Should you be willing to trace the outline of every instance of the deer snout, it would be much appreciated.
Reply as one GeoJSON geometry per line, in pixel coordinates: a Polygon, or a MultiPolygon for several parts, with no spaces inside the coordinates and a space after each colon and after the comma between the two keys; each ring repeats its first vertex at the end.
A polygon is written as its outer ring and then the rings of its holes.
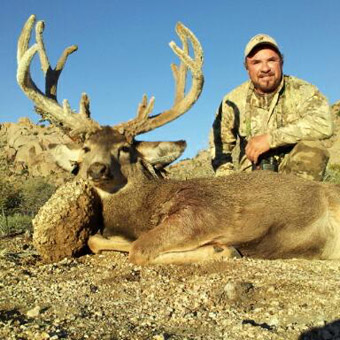
{"type": "Polygon", "coordinates": [[[87,176],[92,179],[95,180],[106,179],[110,177],[109,174],[110,174],[109,167],[108,165],[98,162],[94,162],[96,163],[91,164],[87,171],[87,176]]]}

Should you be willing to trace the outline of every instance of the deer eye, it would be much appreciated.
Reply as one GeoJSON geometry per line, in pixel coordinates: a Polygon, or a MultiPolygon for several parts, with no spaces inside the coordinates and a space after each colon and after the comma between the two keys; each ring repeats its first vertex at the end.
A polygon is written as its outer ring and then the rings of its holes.
{"type": "Polygon", "coordinates": [[[86,146],[85,145],[82,149],[84,153],[88,153],[90,150],[90,148],[86,146]]]}
{"type": "Polygon", "coordinates": [[[130,148],[127,146],[121,146],[118,150],[118,159],[122,160],[126,159],[130,157],[130,148]]]}
{"type": "Polygon", "coordinates": [[[127,146],[122,146],[119,150],[119,152],[128,153],[130,152],[130,148],[127,146]]]}

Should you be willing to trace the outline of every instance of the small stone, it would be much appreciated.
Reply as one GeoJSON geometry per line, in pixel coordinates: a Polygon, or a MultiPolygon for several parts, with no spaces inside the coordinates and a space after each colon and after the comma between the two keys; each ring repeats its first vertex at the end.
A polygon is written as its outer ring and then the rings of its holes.
{"type": "Polygon", "coordinates": [[[230,300],[234,300],[237,296],[236,287],[234,283],[230,282],[229,282],[225,285],[224,290],[227,296],[230,300]]]}
{"type": "Polygon", "coordinates": [[[165,338],[163,334],[158,334],[160,335],[156,335],[151,338],[154,340],[165,340],[165,338]]]}
{"type": "Polygon", "coordinates": [[[279,321],[277,317],[275,316],[273,316],[268,322],[269,325],[277,327],[279,325],[279,321]]]}
{"type": "Polygon", "coordinates": [[[27,317],[34,318],[39,316],[41,311],[41,307],[39,306],[37,306],[32,309],[26,312],[27,317]]]}

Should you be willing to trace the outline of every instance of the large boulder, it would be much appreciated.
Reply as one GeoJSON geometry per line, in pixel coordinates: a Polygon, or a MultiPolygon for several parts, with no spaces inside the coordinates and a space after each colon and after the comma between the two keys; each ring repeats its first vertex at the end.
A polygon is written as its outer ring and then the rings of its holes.
{"type": "Polygon", "coordinates": [[[83,254],[87,247],[87,241],[90,235],[96,233],[102,224],[100,200],[95,191],[85,180],[75,180],[61,186],[51,197],[48,201],[39,211],[33,220],[33,244],[42,258],[46,262],[57,262],[64,258],[77,256],[83,254]]]}

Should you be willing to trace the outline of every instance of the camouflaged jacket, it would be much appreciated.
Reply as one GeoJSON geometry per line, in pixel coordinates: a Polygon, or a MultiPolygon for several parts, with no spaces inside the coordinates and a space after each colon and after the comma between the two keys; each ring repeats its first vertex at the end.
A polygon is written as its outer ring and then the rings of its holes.
{"type": "Polygon", "coordinates": [[[248,170],[252,165],[245,155],[245,147],[248,139],[254,136],[266,133],[270,134],[270,146],[272,150],[279,150],[288,145],[293,145],[302,140],[318,140],[330,137],[334,131],[328,101],[319,91],[316,87],[304,81],[294,77],[285,75],[275,93],[266,95],[258,95],[254,90],[254,86],[250,80],[242,84],[224,97],[217,113],[213,126],[210,142],[214,169],[218,173],[228,172],[234,169],[232,154],[236,144],[239,140],[240,149],[238,162],[241,170],[248,170]]]}

